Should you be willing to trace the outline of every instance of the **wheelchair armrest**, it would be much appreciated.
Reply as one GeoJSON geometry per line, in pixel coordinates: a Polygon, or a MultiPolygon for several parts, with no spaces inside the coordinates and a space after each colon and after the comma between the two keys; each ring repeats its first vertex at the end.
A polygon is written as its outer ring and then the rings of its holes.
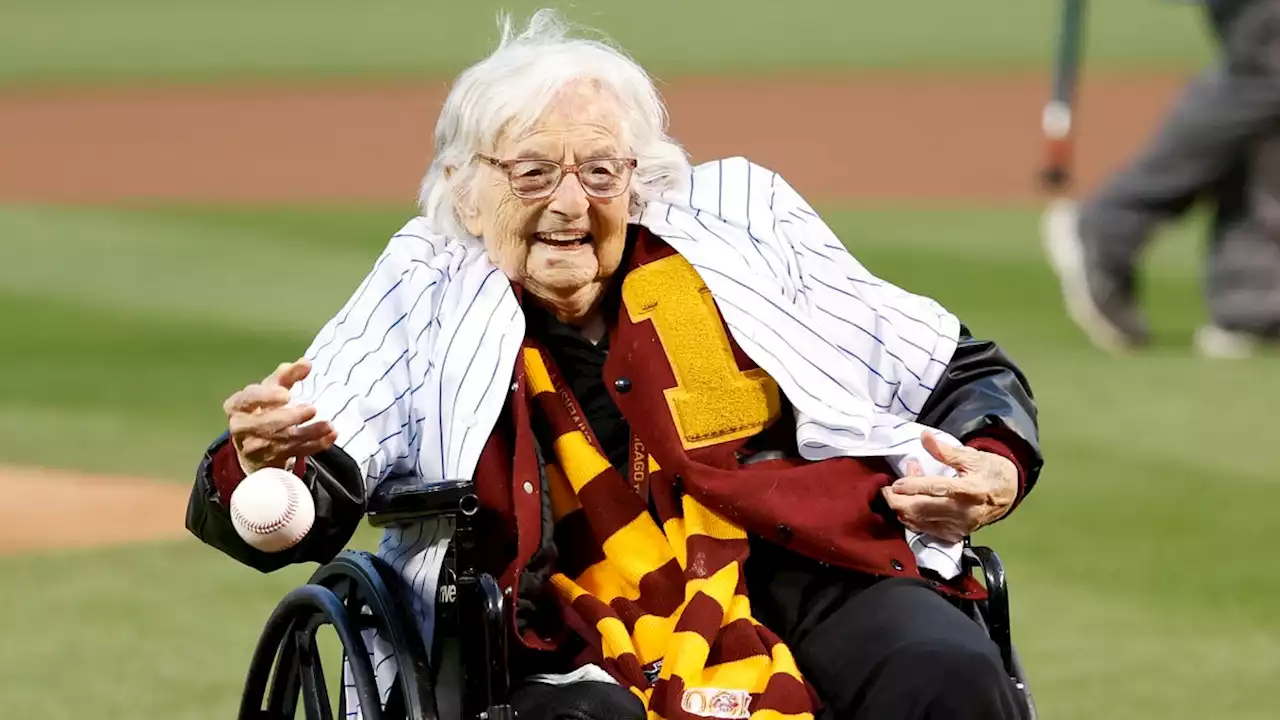
{"type": "Polygon", "coordinates": [[[427,480],[417,476],[399,476],[388,478],[377,485],[369,498],[367,512],[370,524],[377,528],[437,517],[462,515],[471,516],[480,508],[471,480],[427,480]]]}
{"type": "Polygon", "coordinates": [[[966,558],[981,568],[988,596],[985,602],[984,622],[987,624],[990,637],[999,648],[1004,666],[1011,676],[1017,675],[1013,656],[1008,591],[1005,570],[1001,560],[995,551],[988,547],[978,546],[966,546],[965,551],[966,558]]]}

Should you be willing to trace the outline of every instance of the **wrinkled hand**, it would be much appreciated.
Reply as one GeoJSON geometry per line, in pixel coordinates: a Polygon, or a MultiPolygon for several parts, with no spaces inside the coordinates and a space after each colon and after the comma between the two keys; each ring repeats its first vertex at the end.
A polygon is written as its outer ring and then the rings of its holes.
{"type": "Polygon", "coordinates": [[[1008,512],[1016,498],[1018,486],[1017,469],[1008,459],[995,454],[967,447],[954,447],[940,443],[930,432],[922,434],[922,445],[934,458],[958,472],[958,477],[927,476],[918,470],[882,489],[883,496],[906,527],[951,542],[958,542],[979,528],[998,520],[1008,512]]]}
{"type": "Polygon", "coordinates": [[[290,460],[317,453],[329,448],[336,442],[337,433],[326,420],[303,426],[316,415],[316,409],[308,405],[287,406],[290,399],[290,388],[309,374],[311,367],[307,360],[300,360],[289,363],[283,363],[260,383],[251,384],[227,398],[223,406],[228,418],[230,435],[242,467],[248,474],[266,467],[286,468],[290,460]]]}

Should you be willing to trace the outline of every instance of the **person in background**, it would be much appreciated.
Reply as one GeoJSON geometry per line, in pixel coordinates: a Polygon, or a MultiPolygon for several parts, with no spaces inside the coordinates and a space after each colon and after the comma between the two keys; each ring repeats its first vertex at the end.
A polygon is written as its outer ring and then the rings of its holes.
{"type": "Polygon", "coordinates": [[[1202,0],[1220,50],[1218,60],[1190,83],[1145,149],[1081,206],[1078,220],[1049,224],[1045,239],[1050,260],[1059,278],[1068,313],[1095,344],[1109,351],[1127,351],[1147,345],[1150,334],[1138,302],[1137,259],[1159,224],[1182,217],[1200,198],[1215,204],[1204,284],[1210,321],[1196,332],[1195,345],[1204,356],[1243,357],[1280,337],[1280,168],[1273,167],[1280,159],[1280,0],[1202,0]]]}

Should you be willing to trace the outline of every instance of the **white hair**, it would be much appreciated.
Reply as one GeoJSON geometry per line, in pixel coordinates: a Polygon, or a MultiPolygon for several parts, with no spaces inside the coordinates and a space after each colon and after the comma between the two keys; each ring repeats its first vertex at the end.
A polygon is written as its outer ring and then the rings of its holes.
{"type": "Polygon", "coordinates": [[[623,138],[637,162],[632,184],[632,212],[637,211],[645,201],[680,185],[691,171],[686,152],[667,135],[667,113],[651,77],[631,58],[605,41],[570,37],[568,25],[555,11],[544,9],[535,13],[522,33],[513,34],[509,16],[500,16],[501,37],[496,51],[458,76],[444,103],[435,131],[434,156],[421,184],[419,202],[421,212],[433,230],[457,238],[470,238],[454,208],[454,198],[467,202],[476,176],[475,152],[492,152],[502,131],[519,133],[536,121],[560,90],[573,81],[587,79],[597,81],[616,96],[622,109],[623,138]]]}

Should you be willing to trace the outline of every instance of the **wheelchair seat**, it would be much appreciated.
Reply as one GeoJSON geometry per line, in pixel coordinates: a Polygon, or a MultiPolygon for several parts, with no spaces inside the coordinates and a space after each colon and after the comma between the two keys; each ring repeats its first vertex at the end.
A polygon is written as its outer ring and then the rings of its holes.
{"type": "MultiPolygon", "coordinates": [[[[291,720],[301,699],[306,720],[324,720],[347,716],[346,695],[340,692],[337,713],[333,713],[315,636],[321,626],[332,625],[341,643],[364,720],[440,720],[446,697],[458,697],[462,720],[515,720],[511,706],[506,644],[511,631],[503,596],[495,579],[474,566],[475,531],[473,520],[480,507],[471,481],[423,482],[420,478],[404,477],[382,481],[369,499],[367,515],[371,526],[382,527],[442,518],[456,523],[437,588],[435,647],[426,649],[413,616],[404,582],[389,565],[367,552],[346,550],[318,569],[304,585],[288,593],[271,614],[255,648],[241,700],[239,720],[291,720]],[[384,703],[380,695],[362,632],[373,629],[393,647],[398,672],[384,703]],[[446,646],[462,676],[460,680],[445,679],[446,646]]],[[[999,648],[1004,667],[1033,720],[1037,716],[1026,676],[1011,639],[1008,591],[1003,565],[994,550],[966,543],[965,559],[968,569],[979,570],[988,593],[985,599],[963,601],[962,606],[999,648]]]]}

